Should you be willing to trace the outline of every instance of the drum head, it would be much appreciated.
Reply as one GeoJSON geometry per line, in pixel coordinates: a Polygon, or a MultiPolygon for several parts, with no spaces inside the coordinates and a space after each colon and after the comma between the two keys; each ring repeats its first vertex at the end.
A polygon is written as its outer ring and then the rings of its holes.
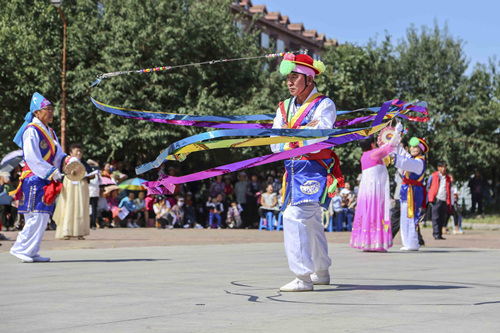
{"type": "Polygon", "coordinates": [[[387,127],[383,129],[382,129],[378,137],[378,138],[377,142],[379,147],[380,147],[388,143],[392,138],[395,134],[395,128],[393,127],[387,127]]]}

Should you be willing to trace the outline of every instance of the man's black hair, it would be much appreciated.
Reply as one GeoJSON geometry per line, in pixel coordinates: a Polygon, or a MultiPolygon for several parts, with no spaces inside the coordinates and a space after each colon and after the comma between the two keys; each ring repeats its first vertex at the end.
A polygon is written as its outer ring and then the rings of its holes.
{"type": "Polygon", "coordinates": [[[447,163],[445,161],[441,160],[439,162],[438,160],[437,167],[442,167],[447,165],[447,163]]]}
{"type": "Polygon", "coordinates": [[[70,153],[73,149],[77,148],[82,150],[82,145],[78,143],[74,143],[70,146],[70,151],[69,149],[70,153]]]}

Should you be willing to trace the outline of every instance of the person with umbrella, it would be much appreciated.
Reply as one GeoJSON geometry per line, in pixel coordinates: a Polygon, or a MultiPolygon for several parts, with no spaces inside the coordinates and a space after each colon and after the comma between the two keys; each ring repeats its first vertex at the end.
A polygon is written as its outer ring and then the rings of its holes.
{"type": "Polygon", "coordinates": [[[7,172],[9,173],[17,167],[23,160],[23,151],[21,150],[17,150],[8,154],[3,157],[0,163],[0,172],[7,172]]]}
{"type": "Polygon", "coordinates": [[[18,212],[25,215],[25,225],[11,249],[10,253],[25,262],[48,262],[50,258],[42,257],[38,253],[43,235],[54,209],[53,201],[62,187],[61,180],[63,168],[66,164],[73,162],[62,150],[55,132],[48,125],[53,121],[54,113],[53,104],[36,91],[32,97],[29,111],[25,117],[25,121],[14,138],[14,142],[23,149],[24,158],[26,162],[21,175],[18,188],[10,193],[15,200],[19,200],[18,212]]]}

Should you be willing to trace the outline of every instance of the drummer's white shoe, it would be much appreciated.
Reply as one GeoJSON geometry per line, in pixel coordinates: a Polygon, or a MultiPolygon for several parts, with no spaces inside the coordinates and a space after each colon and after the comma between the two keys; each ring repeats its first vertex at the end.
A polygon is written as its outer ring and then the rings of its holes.
{"type": "Polygon", "coordinates": [[[51,259],[47,257],[43,257],[37,254],[33,257],[32,258],[34,262],[49,262],[50,260],[51,259]]]}
{"type": "Polygon", "coordinates": [[[326,271],[319,271],[314,273],[310,276],[312,281],[314,285],[329,285],[330,283],[330,276],[328,270],[324,270],[326,271]]]}
{"type": "Polygon", "coordinates": [[[34,261],[31,257],[21,254],[10,251],[12,252],[9,253],[15,256],[21,260],[22,262],[27,263],[32,263],[34,261]]]}
{"type": "Polygon", "coordinates": [[[312,291],[314,289],[312,281],[308,282],[298,278],[296,278],[291,282],[285,285],[280,288],[280,291],[285,292],[293,292],[312,291]]]}

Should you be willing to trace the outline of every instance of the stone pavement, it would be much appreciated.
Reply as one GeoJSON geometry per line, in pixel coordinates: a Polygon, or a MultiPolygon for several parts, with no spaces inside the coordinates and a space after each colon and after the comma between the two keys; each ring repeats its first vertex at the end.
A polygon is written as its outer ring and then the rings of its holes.
{"type": "MultiPolygon", "coordinates": [[[[429,235],[429,229],[423,229],[427,245],[418,252],[401,253],[397,244],[387,253],[365,253],[348,247],[349,233],[327,233],[330,255],[333,260],[331,286],[316,286],[315,292],[295,293],[279,293],[278,288],[294,278],[287,268],[281,232],[249,230],[200,230],[107,229],[92,231],[85,241],[53,241],[53,232],[47,232],[40,253],[53,259],[50,263],[22,264],[7,252],[13,241],[4,242],[0,248],[1,310],[0,332],[300,332],[320,331],[325,332],[498,332],[500,325],[500,268],[499,263],[500,231],[471,231],[463,235],[449,235],[447,241],[434,241],[429,235]]],[[[14,237],[16,233],[7,231],[6,236],[14,237]]]]}

